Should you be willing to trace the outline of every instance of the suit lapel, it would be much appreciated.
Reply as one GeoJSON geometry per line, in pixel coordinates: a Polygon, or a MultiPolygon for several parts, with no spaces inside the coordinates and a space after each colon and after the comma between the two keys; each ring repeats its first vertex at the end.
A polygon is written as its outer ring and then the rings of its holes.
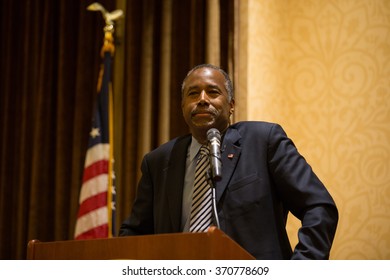
{"type": "Polygon", "coordinates": [[[240,142],[241,136],[237,130],[231,127],[226,131],[222,144],[221,150],[222,170],[222,180],[216,183],[216,199],[218,203],[227,186],[229,182],[234,170],[240,156],[241,152],[240,142]]]}
{"type": "Polygon", "coordinates": [[[182,204],[183,188],[185,172],[187,150],[191,140],[191,136],[185,136],[177,140],[172,149],[171,154],[168,165],[167,171],[166,184],[165,182],[168,206],[171,220],[172,228],[174,232],[180,231],[181,216],[182,210],[182,204]]]}

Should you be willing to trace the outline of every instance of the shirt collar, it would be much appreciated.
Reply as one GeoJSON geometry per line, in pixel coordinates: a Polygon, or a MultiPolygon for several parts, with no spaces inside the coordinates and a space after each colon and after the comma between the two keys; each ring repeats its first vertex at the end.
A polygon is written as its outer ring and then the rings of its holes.
{"type": "Polygon", "coordinates": [[[202,145],[192,136],[192,139],[190,147],[190,159],[192,162],[198,153],[202,145]]]}

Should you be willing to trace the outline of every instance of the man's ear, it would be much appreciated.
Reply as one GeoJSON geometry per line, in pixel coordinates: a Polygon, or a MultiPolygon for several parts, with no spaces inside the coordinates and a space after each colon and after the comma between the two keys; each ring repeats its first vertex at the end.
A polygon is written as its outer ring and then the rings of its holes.
{"type": "Polygon", "coordinates": [[[235,101],[233,98],[230,102],[230,107],[231,107],[229,111],[230,113],[231,116],[234,112],[235,106],[235,101]]]}

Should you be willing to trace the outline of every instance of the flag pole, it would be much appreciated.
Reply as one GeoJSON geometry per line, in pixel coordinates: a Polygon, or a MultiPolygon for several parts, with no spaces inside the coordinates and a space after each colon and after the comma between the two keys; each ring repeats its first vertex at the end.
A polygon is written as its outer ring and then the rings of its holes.
{"type": "MultiPolygon", "coordinates": [[[[108,175],[107,199],[108,231],[108,237],[112,237],[113,233],[113,210],[115,207],[113,197],[115,194],[115,187],[113,183],[114,177],[114,139],[113,114],[113,95],[112,86],[110,82],[109,86],[108,101],[108,120],[109,142],[109,146],[108,175]]],[[[113,25],[108,26],[106,25],[104,29],[104,42],[101,51],[101,56],[103,60],[105,56],[108,52],[113,58],[115,50],[113,35],[114,30],[113,25]]],[[[101,87],[103,75],[99,75],[99,84],[101,87]]],[[[105,69],[101,69],[102,73],[105,69]]],[[[100,92],[100,88],[97,90],[100,92]]]]}
{"type": "MultiPolygon", "coordinates": [[[[110,82],[109,86],[108,103],[108,119],[109,141],[109,145],[108,176],[107,197],[108,237],[112,237],[114,231],[113,214],[113,210],[115,210],[115,201],[113,198],[116,194],[114,183],[115,178],[114,169],[114,120],[113,95],[112,86],[110,82]]],[[[123,15],[123,10],[116,10],[109,12],[99,3],[95,2],[87,7],[87,10],[92,11],[100,11],[105,21],[104,34],[104,41],[101,50],[101,56],[103,60],[107,54],[113,57],[115,52],[114,37],[113,35],[114,31],[114,20],[120,19],[123,15]]],[[[100,70],[98,85],[98,92],[100,92],[103,80],[104,66],[100,70]]]]}

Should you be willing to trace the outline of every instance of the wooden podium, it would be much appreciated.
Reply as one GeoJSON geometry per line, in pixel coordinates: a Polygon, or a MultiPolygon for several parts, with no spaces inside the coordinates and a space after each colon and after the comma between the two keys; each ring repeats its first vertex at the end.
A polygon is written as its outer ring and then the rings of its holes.
{"type": "Polygon", "coordinates": [[[215,227],[211,227],[208,232],[202,233],[183,233],[118,237],[103,239],[77,240],[46,242],[41,242],[37,240],[32,240],[28,243],[27,254],[27,259],[54,260],[84,260],[127,259],[150,260],[211,260],[242,259],[247,260],[255,258],[247,252],[228,236],[215,227]]]}

